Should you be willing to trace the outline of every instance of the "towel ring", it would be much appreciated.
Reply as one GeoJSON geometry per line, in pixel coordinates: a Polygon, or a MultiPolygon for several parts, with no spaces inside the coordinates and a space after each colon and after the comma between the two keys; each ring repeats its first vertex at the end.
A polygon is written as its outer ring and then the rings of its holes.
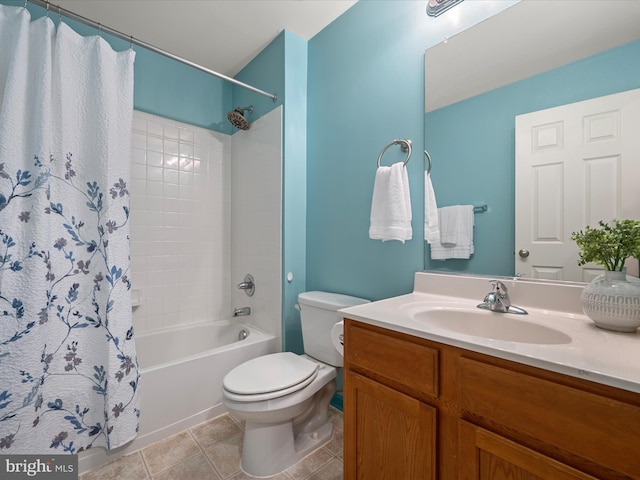
{"type": "Polygon", "coordinates": [[[427,150],[424,150],[424,154],[425,154],[427,161],[428,159],[428,164],[427,173],[430,174],[432,167],[432,159],[430,155],[427,150]]]}
{"type": "Polygon", "coordinates": [[[377,166],[380,167],[383,154],[392,146],[397,144],[401,144],[401,149],[403,152],[407,152],[407,156],[402,166],[406,166],[411,156],[411,152],[412,150],[411,145],[412,143],[410,139],[397,139],[392,142],[386,145],[379,154],[377,162],[377,166]]]}

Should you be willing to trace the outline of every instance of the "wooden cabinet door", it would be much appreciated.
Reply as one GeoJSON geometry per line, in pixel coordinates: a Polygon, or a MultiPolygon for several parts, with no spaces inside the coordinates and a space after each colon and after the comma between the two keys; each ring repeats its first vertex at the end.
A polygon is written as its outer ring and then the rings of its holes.
{"type": "Polygon", "coordinates": [[[347,370],[345,374],[344,407],[344,423],[345,435],[344,448],[345,480],[414,480],[424,480],[435,479],[435,471],[436,409],[418,400],[376,382],[370,379],[347,370]]]}
{"type": "Polygon", "coordinates": [[[594,477],[585,474],[566,465],[472,424],[461,420],[459,428],[459,452],[460,480],[598,480],[594,477]]]}

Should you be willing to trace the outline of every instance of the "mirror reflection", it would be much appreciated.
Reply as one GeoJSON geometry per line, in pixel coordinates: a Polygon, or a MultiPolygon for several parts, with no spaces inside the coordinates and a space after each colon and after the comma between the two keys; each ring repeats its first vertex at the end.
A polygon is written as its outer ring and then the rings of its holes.
{"type": "MultiPolygon", "coordinates": [[[[599,145],[610,144],[607,136],[619,136],[618,149],[588,151],[564,150],[553,159],[545,157],[544,169],[522,160],[522,154],[531,151],[534,139],[542,150],[555,151],[559,145],[568,146],[571,138],[565,127],[571,122],[586,123],[562,117],[537,116],[532,112],[557,113],[556,108],[640,88],[640,30],[640,2],[609,0],[604,8],[593,8],[593,2],[586,0],[523,0],[500,13],[425,52],[425,144],[432,160],[431,180],[438,207],[487,205],[487,211],[473,213],[473,253],[467,258],[433,259],[431,245],[425,241],[425,270],[432,270],[502,276],[522,275],[531,278],[578,281],[590,281],[599,271],[593,266],[578,270],[578,249],[570,238],[571,232],[600,220],[608,221],[614,218],[640,218],[640,190],[635,183],[640,176],[632,173],[640,163],[640,144],[627,141],[635,135],[621,135],[624,129],[638,132],[640,123],[625,124],[630,115],[626,110],[605,118],[595,113],[613,111],[613,107],[596,105],[595,110],[577,114],[594,119],[589,128],[599,145]],[[579,159],[580,171],[557,165],[567,159],[579,159]],[[516,117],[522,123],[521,130],[535,133],[528,140],[516,131],[516,117]],[[523,165],[528,165],[527,185],[522,178],[523,165]]],[[[640,104],[631,93],[622,100],[621,108],[640,104]]],[[[639,275],[636,261],[628,263],[630,274],[639,275]]],[[[580,130],[573,133],[579,143],[587,143],[580,130]]]]}

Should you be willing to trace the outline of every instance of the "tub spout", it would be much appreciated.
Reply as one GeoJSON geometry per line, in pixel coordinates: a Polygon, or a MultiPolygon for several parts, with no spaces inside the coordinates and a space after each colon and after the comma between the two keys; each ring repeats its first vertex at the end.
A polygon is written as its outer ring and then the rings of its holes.
{"type": "Polygon", "coordinates": [[[251,314],[251,307],[243,307],[239,308],[234,308],[233,313],[233,317],[243,316],[247,316],[251,314]]]}

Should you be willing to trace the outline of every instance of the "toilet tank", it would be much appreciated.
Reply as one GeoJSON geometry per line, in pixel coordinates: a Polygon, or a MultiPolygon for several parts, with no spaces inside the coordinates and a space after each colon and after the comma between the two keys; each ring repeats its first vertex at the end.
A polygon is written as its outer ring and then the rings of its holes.
{"type": "Polygon", "coordinates": [[[298,300],[300,308],[301,322],[304,350],[306,354],[321,362],[338,367],[343,366],[343,358],[331,341],[331,330],[336,323],[341,320],[337,312],[340,309],[370,302],[369,300],[341,294],[317,291],[299,293],[298,300]]]}

